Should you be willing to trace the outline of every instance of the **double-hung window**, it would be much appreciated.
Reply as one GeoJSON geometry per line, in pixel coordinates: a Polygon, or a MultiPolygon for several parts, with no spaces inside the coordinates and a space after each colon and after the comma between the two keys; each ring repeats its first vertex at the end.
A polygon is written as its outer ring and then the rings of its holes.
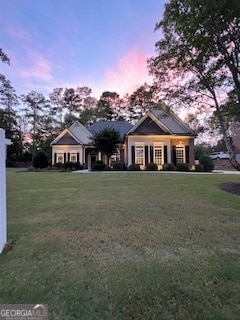
{"type": "Polygon", "coordinates": [[[71,153],[70,156],[70,161],[74,163],[77,162],[77,153],[71,153]]]}
{"type": "Polygon", "coordinates": [[[183,146],[177,146],[176,149],[176,163],[185,163],[185,147],[183,146]]]}
{"type": "Polygon", "coordinates": [[[159,145],[155,145],[157,146],[154,146],[154,163],[158,165],[162,165],[163,163],[163,147],[159,145]]]}
{"type": "Polygon", "coordinates": [[[57,153],[57,162],[60,163],[64,163],[64,157],[63,153],[57,153]]]}
{"type": "Polygon", "coordinates": [[[135,146],[135,163],[141,165],[145,164],[144,163],[144,147],[143,145],[141,146],[135,146]]]}

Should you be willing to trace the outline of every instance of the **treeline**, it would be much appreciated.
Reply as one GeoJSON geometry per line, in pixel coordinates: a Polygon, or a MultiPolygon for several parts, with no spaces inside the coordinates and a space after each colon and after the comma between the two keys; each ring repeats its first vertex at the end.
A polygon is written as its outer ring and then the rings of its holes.
{"type": "Polygon", "coordinates": [[[12,145],[8,147],[7,156],[9,164],[16,162],[27,161],[31,161],[34,154],[39,150],[43,150],[50,159],[51,155],[50,143],[64,128],[68,127],[76,120],[80,121],[85,127],[99,120],[127,120],[133,123],[143,115],[148,109],[150,103],[157,103],[157,98],[152,87],[146,84],[143,85],[134,92],[121,97],[118,93],[114,92],[106,91],[102,93],[99,99],[93,97],[91,88],[85,86],[74,88],[55,88],[46,96],[36,91],[32,91],[25,95],[18,95],[10,83],[3,75],[0,81],[0,127],[6,131],[6,137],[12,140],[12,145]]]}

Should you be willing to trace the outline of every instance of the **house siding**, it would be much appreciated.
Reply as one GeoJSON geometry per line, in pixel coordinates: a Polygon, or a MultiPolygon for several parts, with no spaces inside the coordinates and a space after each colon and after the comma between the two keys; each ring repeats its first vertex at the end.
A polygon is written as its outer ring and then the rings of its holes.
{"type": "Polygon", "coordinates": [[[150,135],[146,136],[138,135],[132,135],[128,137],[128,144],[129,148],[127,165],[129,166],[135,162],[135,154],[133,150],[136,145],[144,145],[144,164],[142,167],[143,170],[148,162],[154,162],[153,147],[158,144],[163,146],[164,159],[163,163],[172,163],[176,164],[176,157],[175,150],[177,145],[182,145],[185,149],[185,161],[190,164],[194,164],[194,139],[192,136],[188,137],[178,136],[166,136],[150,135]]]}
{"type": "Polygon", "coordinates": [[[158,144],[163,146],[164,157],[164,161],[166,159],[171,159],[171,156],[169,152],[171,144],[171,140],[170,136],[150,135],[131,135],[129,136],[128,137],[128,144],[129,148],[128,149],[132,151],[128,153],[128,160],[127,164],[128,166],[134,163],[135,161],[134,156],[135,158],[135,154],[133,151],[136,145],[143,145],[144,147],[144,164],[142,167],[143,170],[148,162],[154,162],[153,147],[153,146],[158,144]],[[167,152],[167,155],[165,155],[165,152],[167,152]]]}
{"type": "Polygon", "coordinates": [[[69,161],[68,159],[70,159],[70,154],[72,153],[76,153],[77,155],[77,159],[79,159],[79,162],[83,164],[84,163],[83,158],[83,147],[80,145],[53,145],[52,148],[52,165],[54,165],[57,161],[57,154],[59,153],[63,153],[64,157],[64,162],[69,161]]]}

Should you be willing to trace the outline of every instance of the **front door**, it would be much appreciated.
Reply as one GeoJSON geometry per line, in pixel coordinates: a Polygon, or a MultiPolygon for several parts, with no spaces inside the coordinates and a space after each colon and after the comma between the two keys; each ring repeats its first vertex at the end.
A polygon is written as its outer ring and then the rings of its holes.
{"type": "Polygon", "coordinates": [[[90,168],[92,169],[93,168],[93,164],[97,161],[97,155],[92,154],[88,155],[90,156],[90,168]]]}

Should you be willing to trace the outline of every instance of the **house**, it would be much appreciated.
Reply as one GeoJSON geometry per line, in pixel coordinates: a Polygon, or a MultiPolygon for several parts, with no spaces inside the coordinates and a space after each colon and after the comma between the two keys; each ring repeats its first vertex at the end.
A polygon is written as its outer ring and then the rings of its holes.
{"type": "Polygon", "coordinates": [[[101,154],[96,152],[91,142],[91,138],[94,133],[106,127],[110,127],[119,131],[122,141],[119,147],[119,152],[113,156],[113,160],[119,160],[124,162],[128,166],[132,164],[139,164],[143,170],[148,163],[156,163],[160,170],[164,163],[185,163],[194,164],[194,140],[195,136],[189,127],[177,116],[173,112],[160,109],[150,109],[134,126],[126,121],[100,121],[93,124],[86,128],[81,123],[76,121],[68,128],[62,131],[51,144],[52,148],[52,163],[70,161],[74,162],[78,161],[83,164],[85,168],[92,168],[92,163],[101,158],[101,154]]]}

